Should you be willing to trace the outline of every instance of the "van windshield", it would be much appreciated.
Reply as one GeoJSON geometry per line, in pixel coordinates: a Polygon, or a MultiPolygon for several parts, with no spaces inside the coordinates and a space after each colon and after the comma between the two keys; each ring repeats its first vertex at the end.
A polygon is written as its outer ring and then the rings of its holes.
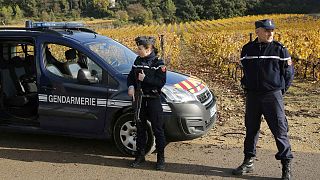
{"type": "Polygon", "coordinates": [[[130,71],[135,59],[136,59],[137,55],[131,50],[125,46],[115,41],[111,40],[106,40],[102,42],[92,42],[87,44],[90,50],[91,50],[101,57],[106,62],[112,66],[112,67],[118,71],[123,74],[129,74],[130,71]]]}

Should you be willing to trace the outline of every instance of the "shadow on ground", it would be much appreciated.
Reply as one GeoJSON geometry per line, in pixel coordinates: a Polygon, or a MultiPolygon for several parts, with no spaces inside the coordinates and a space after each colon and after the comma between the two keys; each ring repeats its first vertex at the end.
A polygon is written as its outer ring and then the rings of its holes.
{"type": "MultiPolygon", "coordinates": [[[[19,134],[3,133],[2,132],[0,140],[0,158],[28,162],[40,162],[59,163],[86,164],[115,167],[130,169],[129,165],[133,158],[131,158],[124,156],[118,152],[113,142],[101,140],[80,139],[65,137],[42,135],[19,134]]],[[[219,177],[236,177],[231,175],[232,169],[193,164],[173,163],[167,163],[166,166],[165,172],[198,175],[202,175],[210,177],[214,176],[219,177]]],[[[154,162],[147,162],[138,169],[154,171],[154,162]]],[[[273,178],[252,176],[248,175],[238,177],[241,179],[275,179],[273,178]]]]}

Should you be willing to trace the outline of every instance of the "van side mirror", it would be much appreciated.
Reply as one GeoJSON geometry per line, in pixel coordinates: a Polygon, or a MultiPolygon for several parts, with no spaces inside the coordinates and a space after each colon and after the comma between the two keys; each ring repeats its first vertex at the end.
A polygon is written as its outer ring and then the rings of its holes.
{"type": "Polygon", "coordinates": [[[91,84],[98,83],[99,81],[97,77],[92,76],[89,70],[87,69],[79,69],[77,76],[78,83],[79,81],[82,84],[91,84]]]}

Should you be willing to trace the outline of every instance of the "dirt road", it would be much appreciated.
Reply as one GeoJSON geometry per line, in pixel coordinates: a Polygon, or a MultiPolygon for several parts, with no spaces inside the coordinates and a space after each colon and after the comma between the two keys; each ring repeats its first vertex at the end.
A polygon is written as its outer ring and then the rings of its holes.
{"type": "MultiPolygon", "coordinates": [[[[31,135],[2,133],[0,140],[0,179],[108,179],[235,179],[239,177],[231,176],[231,168],[235,167],[242,159],[242,148],[230,148],[213,144],[195,142],[191,141],[172,143],[167,146],[166,153],[167,166],[164,172],[155,171],[153,167],[156,158],[154,154],[148,156],[148,162],[144,165],[137,169],[133,169],[128,166],[132,158],[121,156],[112,143],[98,140],[88,140],[62,137],[39,135],[31,135]]],[[[241,179],[274,179],[280,177],[281,173],[280,164],[274,158],[275,151],[266,150],[259,148],[259,152],[256,164],[256,172],[238,178],[241,179]]],[[[309,153],[295,152],[295,160],[293,164],[295,179],[318,179],[320,172],[318,171],[320,159],[320,154],[316,153],[309,153]]]]}
{"type": "MultiPolygon", "coordinates": [[[[255,165],[256,169],[254,173],[239,177],[230,175],[232,168],[237,167],[243,158],[242,149],[245,130],[243,120],[244,105],[241,96],[233,86],[220,79],[209,83],[210,87],[214,87],[214,91],[218,98],[219,117],[216,127],[203,137],[190,141],[171,143],[166,147],[166,156],[167,166],[165,171],[159,172],[154,170],[154,164],[156,157],[153,153],[147,157],[148,162],[137,170],[129,167],[132,158],[122,156],[112,143],[99,140],[91,140],[41,135],[31,135],[6,133],[0,132],[0,179],[72,179],[190,179],[278,179],[281,175],[281,163],[275,160],[276,147],[272,135],[265,122],[262,123],[258,147],[257,161],[255,165]]],[[[320,178],[320,129],[320,83],[306,83],[295,81],[294,85],[285,97],[286,107],[290,129],[289,134],[294,155],[293,168],[294,179],[302,179],[315,180],[320,178]]]]}

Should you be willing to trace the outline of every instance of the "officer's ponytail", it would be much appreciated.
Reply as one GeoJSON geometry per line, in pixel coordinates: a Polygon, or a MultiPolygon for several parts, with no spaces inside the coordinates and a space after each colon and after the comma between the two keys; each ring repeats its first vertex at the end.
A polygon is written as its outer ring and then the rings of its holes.
{"type": "Polygon", "coordinates": [[[154,45],[153,47],[153,50],[156,56],[157,56],[159,52],[158,47],[157,49],[154,45]]]}

